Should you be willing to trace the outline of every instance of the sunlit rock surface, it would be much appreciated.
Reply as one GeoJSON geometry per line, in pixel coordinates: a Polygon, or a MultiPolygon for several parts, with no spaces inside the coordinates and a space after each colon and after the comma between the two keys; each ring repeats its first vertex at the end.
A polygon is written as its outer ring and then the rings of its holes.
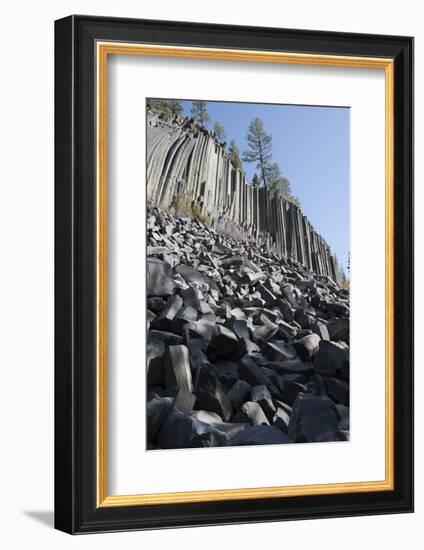
{"type": "Polygon", "coordinates": [[[235,168],[229,159],[223,146],[212,133],[197,125],[191,120],[177,118],[170,122],[166,122],[148,112],[147,117],[147,194],[149,202],[166,210],[174,204],[176,197],[187,197],[199,205],[202,215],[207,216],[212,228],[226,228],[234,231],[241,237],[255,239],[257,243],[273,246],[285,257],[301,263],[310,271],[336,279],[335,262],[328,245],[312,226],[297,206],[279,197],[271,197],[267,188],[256,188],[251,185],[242,171],[235,168]]]}

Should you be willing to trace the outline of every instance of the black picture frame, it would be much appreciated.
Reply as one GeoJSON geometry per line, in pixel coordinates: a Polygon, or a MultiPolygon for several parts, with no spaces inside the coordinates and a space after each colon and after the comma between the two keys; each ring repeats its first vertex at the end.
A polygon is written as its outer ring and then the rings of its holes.
{"type": "Polygon", "coordinates": [[[145,529],[397,513],[413,511],[413,41],[411,37],[356,34],[300,30],[82,16],[73,15],[55,22],[55,528],[72,534],[137,529],[145,529]],[[341,56],[382,57],[394,59],[394,281],[394,311],[396,321],[394,339],[394,490],[357,493],[139,506],[98,507],[96,496],[96,241],[96,105],[94,92],[96,84],[96,42],[100,40],[160,44],[292,52],[341,56]]]}

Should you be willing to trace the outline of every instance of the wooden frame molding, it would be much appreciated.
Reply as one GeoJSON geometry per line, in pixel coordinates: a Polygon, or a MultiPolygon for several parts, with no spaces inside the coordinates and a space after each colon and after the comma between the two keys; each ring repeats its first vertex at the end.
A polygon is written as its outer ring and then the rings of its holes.
{"type": "Polygon", "coordinates": [[[394,142],[394,60],[389,58],[291,53],[230,49],[166,46],[148,44],[100,41],[96,41],[97,76],[97,210],[97,308],[96,312],[97,324],[96,350],[97,370],[97,452],[97,507],[102,508],[159,504],[191,503],[234,500],[369,492],[394,490],[394,319],[395,315],[394,298],[394,142]],[[107,64],[109,55],[127,55],[188,58],[273,63],[380,69],[385,70],[385,122],[386,128],[385,191],[386,203],[385,207],[386,223],[385,235],[386,289],[386,306],[385,415],[385,479],[380,481],[363,481],[359,482],[222,490],[211,490],[190,492],[143,494],[109,496],[107,488],[107,153],[107,64]]]}

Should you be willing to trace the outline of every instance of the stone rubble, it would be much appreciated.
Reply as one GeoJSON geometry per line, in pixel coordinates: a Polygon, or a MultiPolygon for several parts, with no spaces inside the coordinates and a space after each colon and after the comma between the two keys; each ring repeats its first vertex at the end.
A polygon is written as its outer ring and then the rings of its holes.
{"type": "Polygon", "coordinates": [[[333,441],[346,441],[349,437],[349,292],[338,287],[328,276],[311,272],[301,263],[278,254],[265,245],[228,237],[194,218],[180,218],[149,204],[147,208],[147,425],[149,449],[159,449],[333,441]]]}

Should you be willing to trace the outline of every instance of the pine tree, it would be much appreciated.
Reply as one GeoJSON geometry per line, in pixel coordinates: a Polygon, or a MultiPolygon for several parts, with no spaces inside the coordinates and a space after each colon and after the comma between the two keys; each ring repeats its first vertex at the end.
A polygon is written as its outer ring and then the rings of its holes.
{"type": "Polygon", "coordinates": [[[279,165],[276,162],[270,165],[266,171],[266,175],[268,183],[268,187],[270,190],[271,196],[275,196],[282,197],[288,199],[291,197],[291,189],[289,180],[286,177],[282,176],[279,165]]]}
{"type": "Polygon", "coordinates": [[[229,147],[229,157],[235,169],[242,169],[242,162],[240,158],[240,153],[238,148],[234,141],[235,140],[232,140],[229,147]]]}
{"type": "Polygon", "coordinates": [[[181,115],[183,111],[183,108],[180,100],[170,99],[156,99],[150,98],[147,103],[148,105],[154,113],[160,116],[163,120],[167,121],[176,116],[177,115],[181,115]]]}
{"type": "Polygon", "coordinates": [[[216,121],[213,128],[213,132],[214,132],[218,140],[222,142],[225,141],[225,137],[226,138],[224,126],[218,121],[216,121]]]}
{"type": "Polygon", "coordinates": [[[207,108],[207,101],[196,100],[198,101],[192,101],[191,115],[201,126],[205,126],[205,125],[210,119],[209,114],[207,108]]]}
{"type": "Polygon", "coordinates": [[[262,179],[263,185],[267,186],[267,171],[269,171],[270,166],[270,162],[272,155],[271,151],[272,141],[272,136],[266,133],[264,129],[262,120],[256,117],[250,124],[246,138],[249,149],[243,153],[243,161],[250,162],[256,162],[259,171],[262,179]]]}
{"type": "Polygon", "coordinates": [[[260,185],[260,180],[257,174],[255,173],[252,179],[252,186],[256,188],[258,188],[260,185]]]}

